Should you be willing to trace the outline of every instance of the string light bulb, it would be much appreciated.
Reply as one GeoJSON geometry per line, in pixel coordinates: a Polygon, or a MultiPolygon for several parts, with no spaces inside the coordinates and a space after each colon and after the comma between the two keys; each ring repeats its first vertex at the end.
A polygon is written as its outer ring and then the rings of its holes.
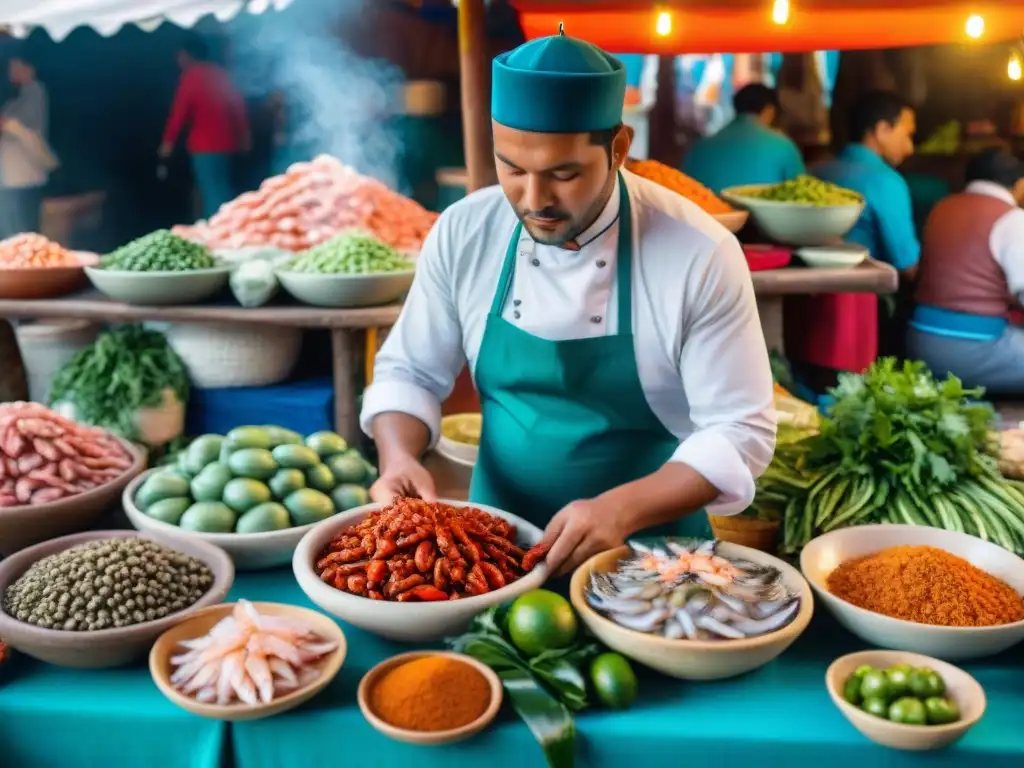
{"type": "Polygon", "coordinates": [[[775,24],[780,25],[784,25],[788,22],[790,13],[790,4],[789,0],[774,0],[772,11],[772,19],[775,24]]]}
{"type": "Polygon", "coordinates": [[[981,38],[985,30],[985,23],[982,16],[975,14],[967,18],[965,27],[966,33],[970,38],[975,39],[981,38]]]}
{"type": "Polygon", "coordinates": [[[666,37],[671,34],[672,28],[672,16],[670,12],[662,10],[658,12],[655,25],[655,31],[658,36],[662,37],[666,37]]]}
{"type": "Polygon", "coordinates": [[[1014,51],[1011,55],[1007,67],[1007,73],[1010,80],[1015,81],[1021,81],[1024,76],[1024,62],[1019,52],[1014,51]]]}

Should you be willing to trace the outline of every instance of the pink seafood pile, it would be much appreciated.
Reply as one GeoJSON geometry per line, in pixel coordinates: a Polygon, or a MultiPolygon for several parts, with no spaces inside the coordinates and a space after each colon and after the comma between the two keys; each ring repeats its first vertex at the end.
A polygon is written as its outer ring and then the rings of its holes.
{"type": "Polygon", "coordinates": [[[322,155],[309,162],[294,163],[284,174],[266,179],[257,190],[245,193],[223,205],[209,220],[174,228],[174,233],[215,249],[269,246],[299,252],[326,241],[341,231],[352,228],[366,230],[397,250],[410,254],[418,252],[437,215],[374,179],[361,175],[332,156],[322,155]]]}
{"type": "Polygon", "coordinates": [[[239,702],[247,705],[268,704],[277,697],[310,684],[321,675],[317,662],[337,648],[337,643],[320,637],[310,626],[296,619],[259,613],[251,603],[240,599],[231,614],[220,621],[204,636],[178,643],[186,651],[170,659],[174,671],[169,681],[181,692],[193,696],[200,702],[227,705],[239,702]]]}
{"type": "Polygon", "coordinates": [[[133,458],[120,441],[104,430],[83,425],[62,417],[40,404],[31,402],[0,403],[0,507],[48,503],[96,488],[121,476],[133,464],[133,458]]]}

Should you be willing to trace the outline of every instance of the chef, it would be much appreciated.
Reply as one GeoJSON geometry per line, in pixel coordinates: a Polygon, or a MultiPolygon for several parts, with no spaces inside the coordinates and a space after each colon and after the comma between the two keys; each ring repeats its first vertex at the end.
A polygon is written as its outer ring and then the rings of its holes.
{"type": "Polygon", "coordinates": [[[748,269],[736,238],[684,197],[622,170],[630,139],[622,124],[626,72],[621,62],[588,43],[561,34],[532,41],[493,60],[492,117],[495,158],[500,185],[473,193],[444,212],[425,241],[405,307],[376,359],[373,383],[364,394],[361,425],[378,446],[382,474],[370,493],[380,503],[405,494],[434,499],[435,487],[419,458],[439,437],[442,404],[467,361],[480,396],[483,428],[469,500],[510,511],[544,527],[548,565],[561,574],[636,532],[657,527],[697,535],[707,531],[701,508],[723,516],[745,510],[754,496],[754,482],[773,457],[775,431],[772,378],[748,269]]]}

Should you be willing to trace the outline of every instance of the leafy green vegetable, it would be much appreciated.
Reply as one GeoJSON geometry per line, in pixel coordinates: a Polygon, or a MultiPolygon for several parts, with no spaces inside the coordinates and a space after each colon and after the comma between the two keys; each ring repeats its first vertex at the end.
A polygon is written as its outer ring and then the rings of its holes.
{"type": "Polygon", "coordinates": [[[55,376],[51,390],[51,404],[63,401],[73,404],[78,420],[108,429],[130,440],[139,439],[134,419],[139,409],[161,405],[164,389],[171,388],[182,403],[187,403],[189,388],[187,374],[183,364],[161,333],[136,325],[127,325],[102,332],[94,343],[77,353],[55,376]]]}

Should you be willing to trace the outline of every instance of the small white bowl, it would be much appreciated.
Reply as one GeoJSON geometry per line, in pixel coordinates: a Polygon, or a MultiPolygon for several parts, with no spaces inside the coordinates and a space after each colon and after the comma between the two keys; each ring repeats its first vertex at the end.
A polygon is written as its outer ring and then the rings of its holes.
{"type": "Polygon", "coordinates": [[[478,733],[493,721],[499,710],[503,699],[502,683],[494,671],[479,661],[467,655],[450,652],[424,651],[415,651],[398,655],[381,662],[366,673],[360,682],[357,693],[358,704],[365,718],[377,731],[390,738],[411,744],[436,746],[464,740],[478,733]],[[491,686],[491,700],[483,714],[472,722],[459,728],[442,731],[412,731],[393,726],[383,720],[374,713],[370,705],[370,695],[373,687],[381,676],[396,666],[429,656],[442,656],[466,663],[481,673],[491,686]]]}
{"type": "Polygon", "coordinates": [[[137,530],[201,540],[224,550],[232,559],[237,569],[250,571],[270,569],[289,563],[299,542],[317,523],[275,531],[245,534],[233,533],[206,533],[187,530],[151,517],[137,507],[134,501],[135,496],[142,484],[153,474],[165,470],[158,468],[147,471],[135,478],[125,489],[122,496],[122,503],[126,516],[137,530]]]}
{"type": "Polygon", "coordinates": [[[285,269],[276,269],[274,273],[285,291],[302,303],[317,306],[336,308],[351,308],[386,305],[396,301],[410,289],[416,270],[372,274],[325,274],[289,271],[285,269]]]}
{"type": "Polygon", "coordinates": [[[940,660],[917,654],[899,651],[879,651],[858,652],[845,655],[834,661],[827,670],[825,680],[829,695],[846,719],[866,737],[883,746],[910,751],[926,751],[947,747],[958,740],[981,719],[986,708],[986,698],[983,689],[974,678],[959,668],[940,660]],[[961,720],[943,725],[906,725],[875,716],[846,701],[842,694],[842,689],[850,675],[860,666],[867,665],[880,669],[891,667],[898,664],[908,664],[914,667],[931,667],[945,680],[947,690],[946,697],[952,699],[960,708],[961,720]]]}
{"type": "Polygon", "coordinates": [[[455,424],[472,420],[476,422],[477,432],[480,428],[481,418],[480,413],[461,413],[444,416],[441,423],[442,433],[434,450],[443,457],[461,466],[472,468],[477,462],[479,446],[474,444],[457,441],[445,436],[444,432],[446,427],[455,424]]]}
{"type": "MultiPolygon", "coordinates": [[[[304,536],[297,546],[293,559],[293,570],[299,585],[312,602],[328,613],[378,636],[401,642],[432,642],[464,631],[476,615],[493,605],[506,602],[542,585],[547,577],[547,565],[542,563],[518,580],[500,589],[481,595],[450,601],[407,603],[373,600],[344,592],[322,582],[315,570],[316,560],[329,542],[345,529],[358,523],[372,512],[382,508],[383,504],[371,504],[338,514],[318,524],[304,536]]],[[[539,542],[543,534],[539,528],[512,514],[488,506],[446,499],[441,502],[457,507],[474,507],[506,520],[516,527],[519,545],[527,549],[539,542]]]]}
{"type": "Polygon", "coordinates": [[[928,546],[940,549],[966,560],[976,567],[1005,582],[1019,593],[1024,593],[1024,560],[999,546],[970,535],[928,527],[886,524],[857,526],[833,531],[812,540],[803,550],[800,557],[800,569],[824,605],[847,630],[873,645],[919,653],[946,660],[974,659],[997,654],[1024,640],[1024,620],[1004,625],[976,627],[954,627],[923,624],[893,618],[858,607],[830,593],[827,587],[827,576],[843,562],[896,546],[928,546]]]}
{"type": "Polygon", "coordinates": [[[135,305],[152,306],[185,305],[200,303],[214,296],[226,286],[232,270],[232,266],[218,266],[212,268],[186,271],[150,272],[115,270],[85,266],[84,270],[92,283],[98,290],[112,300],[135,305]]]}
{"type": "Polygon", "coordinates": [[[838,244],[840,245],[807,247],[801,248],[796,251],[796,255],[809,267],[838,269],[855,267],[867,260],[869,253],[867,249],[862,246],[851,244],[838,244]]]}

